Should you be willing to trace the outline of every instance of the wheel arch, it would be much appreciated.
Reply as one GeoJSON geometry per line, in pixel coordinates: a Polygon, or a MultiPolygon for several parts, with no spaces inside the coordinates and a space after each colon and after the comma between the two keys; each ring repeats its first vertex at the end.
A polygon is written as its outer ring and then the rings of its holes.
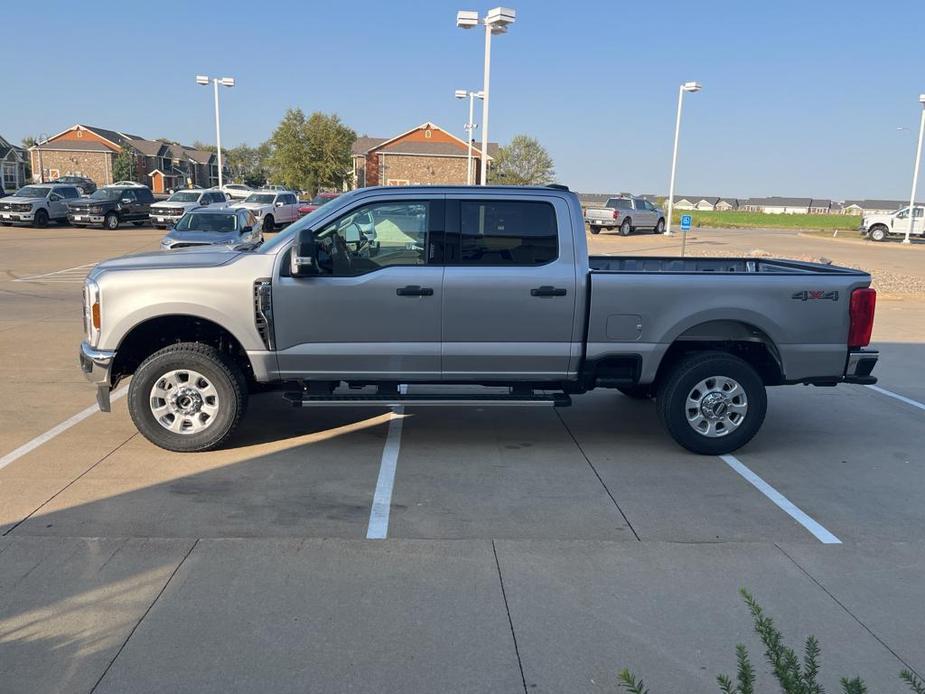
{"type": "Polygon", "coordinates": [[[656,372],[655,380],[657,384],[678,360],[691,353],[705,351],[719,351],[729,353],[741,358],[755,368],[766,385],[778,385],[784,382],[784,373],[783,362],[780,351],[774,341],[765,330],[744,320],[728,319],[714,319],[698,323],[681,331],[673,340],[661,359],[656,372]]]}
{"type": "Polygon", "coordinates": [[[196,342],[211,345],[230,358],[241,368],[251,383],[254,379],[252,364],[240,340],[227,329],[214,321],[200,316],[189,314],[168,314],[149,318],[140,322],[131,328],[122,338],[117,348],[111,371],[112,386],[115,386],[121,378],[133,374],[142,361],[152,354],[169,345],[184,342],[196,342]]]}

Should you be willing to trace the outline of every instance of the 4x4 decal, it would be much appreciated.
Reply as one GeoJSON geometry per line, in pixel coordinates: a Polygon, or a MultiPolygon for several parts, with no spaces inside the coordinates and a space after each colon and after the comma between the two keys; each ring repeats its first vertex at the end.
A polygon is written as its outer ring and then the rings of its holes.
{"type": "Polygon", "coordinates": [[[805,290],[803,291],[796,292],[790,297],[794,300],[808,301],[809,300],[827,300],[838,301],[839,297],[839,291],[809,290],[805,290]]]}

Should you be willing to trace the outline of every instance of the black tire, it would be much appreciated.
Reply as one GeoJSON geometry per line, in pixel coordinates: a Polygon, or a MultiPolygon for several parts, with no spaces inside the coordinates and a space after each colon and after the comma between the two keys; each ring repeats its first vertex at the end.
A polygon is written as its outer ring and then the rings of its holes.
{"type": "Polygon", "coordinates": [[[631,219],[625,219],[619,227],[619,231],[620,235],[625,236],[629,236],[632,231],[631,219]]]}
{"type": "Polygon", "coordinates": [[[43,228],[47,227],[49,220],[48,214],[45,210],[39,209],[35,214],[33,221],[33,227],[38,228],[43,228]]]}
{"type": "Polygon", "coordinates": [[[872,241],[881,242],[886,240],[887,236],[887,229],[882,225],[876,225],[869,231],[868,236],[872,241]]]}
{"type": "Polygon", "coordinates": [[[596,235],[600,233],[601,229],[600,227],[594,226],[590,226],[590,232],[592,235],[596,235]]]}
{"type": "Polygon", "coordinates": [[[738,357],[722,352],[700,352],[684,357],[672,366],[659,385],[656,396],[658,413],[669,432],[677,443],[691,452],[707,455],[720,455],[733,452],[751,440],[759,430],[764,420],[767,407],[766,391],[761,377],[752,366],[738,357]],[[747,410],[736,427],[724,435],[712,437],[698,431],[688,421],[688,397],[699,383],[714,377],[723,377],[732,379],[740,385],[747,400],[747,410]]]}
{"type": "Polygon", "coordinates": [[[264,232],[272,232],[275,228],[274,219],[272,215],[268,215],[264,217],[263,224],[262,228],[264,232]]]}
{"type": "Polygon", "coordinates": [[[117,214],[113,212],[109,212],[104,218],[103,227],[108,230],[117,230],[119,226],[119,218],[117,214]]]}
{"type": "Polygon", "coordinates": [[[644,385],[640,385],[619,386],[617,388],[622,394],[632,399],[645,400],[651,399],[654,395],[654,386],[650,384],[644,385]]]}
{"type": "Polygon", "coordinates": [[[147,358],[137,369],[129,385],[128,406],[133,422],[143,436],[159,447],[176,452],[190,452],[211,450],[220,446],[232,433],[238,425],[246,410],[248,394],[245,377],[238,366],[212,346],[200,343],[178,343],[162,349],[147,358]],[[174,432],[159,423],[151,408],[151,392],[156,382],[170,371],[195,370],[210,381],[217,391],[218,409],[213,421],[201,431],[187,434],[174,432]]]}
{"type": "Polygon", "coordinates": [[[665,220],[662,218],[660,218],[657,223],[654,229],[654,234],[663,234],[665,230],[665,220]]]}

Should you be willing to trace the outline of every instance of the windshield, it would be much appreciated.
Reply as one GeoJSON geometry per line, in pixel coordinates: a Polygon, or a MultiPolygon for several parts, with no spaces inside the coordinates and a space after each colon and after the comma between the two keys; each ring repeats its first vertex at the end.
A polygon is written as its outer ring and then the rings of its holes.
{"type": "Polygon", "coordinates": [[[248,196],[245,200],[245,202],[264,204],[272,204],[275,196],[272,194],[253,194],[248,196]]]}
{"type": "Polygon", "coordinates": [[[293,235],[298,233],[303,229],[307,227],[311,227],[317,220],[327,215],[333,207],[339,206],[343,203],[348,203],[351,198],[356,194],[348,193],[343,196],[339,196],[331,199],[302,218],[286,227],[284,231],[278,234],[269,241],[264,243],[259,250],[262,252],[272,252],[282,244],[286,243],[293,235]]]}
{"type": "Polygon", "coordinates": [[[180,220],[175,227],[177,231],[192,232],[216,232],[229,233],[237,231],[237,214],[191,213],[187,213],[180,220]]]}
{"type": "Polygon", "coordinates": [[[200,193],[194,192],[178,192],[171,195],[166,202],[197,202],[199,198],[200,193]]]}
{"type": "Polygon", "coordinates": [[[49,189],[32,186],[27,186],[20,189],[16,194],[17,197],[33,198],[44,198],[49,193],[49,189]]]}
{"type": "Polygon", "coordinates": [[[327,194],[317,194],[311,201],[311,205],[322,205],[338,196],[335,195],[327,194]]]}
{"type": "Polygon", "coordinates": [[[103,188],[96,191],[90,195],[90,199],[99,200],[112,200],[121,198],[122,191],[117,189],[103,188]]]}

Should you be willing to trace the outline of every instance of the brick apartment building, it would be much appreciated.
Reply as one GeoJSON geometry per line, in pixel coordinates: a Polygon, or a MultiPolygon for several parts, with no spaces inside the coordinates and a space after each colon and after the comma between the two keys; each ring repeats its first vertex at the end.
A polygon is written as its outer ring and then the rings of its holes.
{"type": "Polygon", "coordinates": [[[113,161],[126,147],[134,155],[135,165],[134,181],[148,185],[157,193],[190,185],[206,188],[217,185],[218,178],[217,159],[215,153],[155,140],[148,140],[139,136],[98,127],[77,124],[28,149],[35,180],[52,180],[63,175],[79,175],[88,177],[101,186],[114,182],[113,161]]]}
{"type": "MultiPolygon", "coordinates": [[[[444,184],[467,184],[467,143],[431,122],[427,122],[392,138],[358,137],[353,147],[353,170],[355,187],[383,185],[444,184]]],[[[478,184],[482,153],[478,146],[473,146],[474,181],[478,184]]],[[[499,145],[489,142],[487,159],[490,166],[499,145]]]]}

